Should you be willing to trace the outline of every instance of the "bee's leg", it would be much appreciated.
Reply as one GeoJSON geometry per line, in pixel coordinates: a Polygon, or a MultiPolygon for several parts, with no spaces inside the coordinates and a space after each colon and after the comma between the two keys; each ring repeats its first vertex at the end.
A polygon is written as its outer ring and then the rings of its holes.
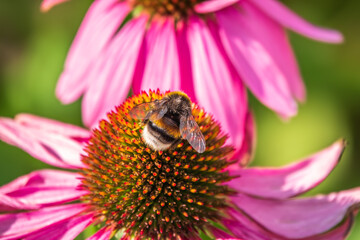
{"type": "Polygon", "coordinates": [[[148,121],[149,120],[143,120],[141,124],[139,124],[139,126],[135,128],[132,129],[135,131],[136,131],[140,129],[141,127],[145,126],[148,121]]]}
{"type": "Polygon", "coordinates": [[[140,129],[142,126],[143,125],[141,125],[137,127],[132,129],[132,130],[136,131],[140,129]]]}
{"type": "Polygon", "coordinates": [[[176,140],[175,140],[169,148],[169,150],[173,151],[181,141],[183,139],[180,138],[176,140]]]}

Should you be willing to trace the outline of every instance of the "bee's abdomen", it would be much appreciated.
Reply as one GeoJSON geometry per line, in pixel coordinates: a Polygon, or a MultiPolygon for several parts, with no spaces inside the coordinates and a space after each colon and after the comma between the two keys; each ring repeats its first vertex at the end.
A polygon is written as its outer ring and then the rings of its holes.
{"type": "Polygon", "coordinates": [[[154,131],[158,131],[175,139],[181,138],[180,137],[179,124],[176,120],[176,119],[168,117],[166,114],[164,117],[158,120],[154,121],[149,120],[152,124],[153,129],[154,131]]]}
{"type": "Polygon", "coordinates": [[[171,142],[175,141],[175,138],[173,137],[163,129],[154,124],[153,122],[149,121],[148,126],[149,124],[150,131],[155,135],[164,143],[171,142]]]}
{"type": "Polygon", "coordinates": [[[153,122],[149,121],[144,128],[142,135],[142,136],[144,140],[152,149],[157,150],[165,150],[169,148],[176,140],[177,139],[170,135],[163,129],[154,124],[153,122]]]}

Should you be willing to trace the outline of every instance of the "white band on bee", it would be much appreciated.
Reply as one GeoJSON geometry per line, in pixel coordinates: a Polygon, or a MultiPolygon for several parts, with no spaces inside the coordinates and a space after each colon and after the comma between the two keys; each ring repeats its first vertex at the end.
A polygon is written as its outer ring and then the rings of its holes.
{"type": "Polygon", "coordinates": [[[162,151],[168,149],[171,145],[171,143],[167,144],[165,144],[161,142],[154,136],[149,132],[148,125],[145,125],[142,135],[144,142],[148,145],[153,149],[158,151],[162,151]]]}

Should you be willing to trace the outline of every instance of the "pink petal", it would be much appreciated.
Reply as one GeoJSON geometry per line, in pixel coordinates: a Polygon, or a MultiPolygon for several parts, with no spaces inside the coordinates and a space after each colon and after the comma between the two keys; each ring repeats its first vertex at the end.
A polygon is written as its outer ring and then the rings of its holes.
{"type": "MultiPolygon", "coordinates": [[[[252,220],[245,214],[239,211],[231,210],[229,213],[233,219],[225,219],[222,223],[229,231],[237,237],[248,240],[283,240],[288,239],[269,231],[265,228],[252,220]]],[[[352,214],[348,214],[351,215],[345,219],[342,223],[333,228],[329,231],[316,235],[300,239],[304,240],[336,240],[345,239],[349,231],[354,220],[354,216],[352,214]]],[[[226,236],[223,232],[219,231],[215,231],[214,234],[217,237],[221,237],[226,236]]]]}
{"type": "MultiPolygon", "coordinates": [[[[296,66],[288,62],[286,66],[292,66],[291,70],[284,70],[279,67],[285,67],[285,64],[279,66],[274,57],[282,63],[285,61],[281,59],[282,55],[276,51],[276,39],[283,39],[280,43],[284,42],[284,33],[280,31],[276,24],[267,24],[266,26],[272,28],[261,27],[257,21],[262,19],[252,6],[242,1],[241,9],[227,8],[216,13],[216,17],[220,26],[219,30],[222,42],[229,57],[243,80],[253,93],[262,103],[276,111],[284,117],[290,117],[296,114],[297,110],[297,105],[293,98],[292,88],[290,86],[286,77],[290,77],[292,82],[300,82],[298,71],[292,71],[296,66]],[[273,30],[276,37],[271,37],[273,30]],[[264,35],[270,31],[271,35],[264,35]],[[283,72],[291,73],[287,76],[283,72]],[[236,27],[234,25],[235,21],[236,27]]],[[[263,25],[268,21],[262,21],[263,25]]],[[[285,45],[284,50],[288,50],[285,45]]],[[[284,56],[290,56],[289,53],[284,56]]],[[[289,57],[285,59],[292,59],[289,57]]]]}
{"type": "Polygon", "coordinates": [[[176,26],[177,27],[176,32],[176,40],[178,49],[179,63],[180,68],[181,90],[183,91],[189,96],[192,101],[197,102],[197,99],[195,94],[193,76],[192,77],[191,60],[189,48],[189,43],[187,40],[187,22],[181,21],[179,21],[176,26]]]}
{"type": "Polygon", "coordinates": [[[241,147],[238,152],[237,155],[233,156],[234,159],[239,159],[238,164],[239,165],[230,165],[237,168],[242,167],[240,168],[247,166],[252,160],[254,155],[256,142],[256,134],[255,121],[252,113],[248,112],[246,116],[246,118],[243,131],[245,133],[241,147]]]}
{"type": "Polygon", "coordinates": [[[243,240],[245,239],[235,238],[216,238],[216,240],[243,240]]]}
{"type": "Polygon", "coordinates": [[[337,164],[344,148],[344,141],[338,141],[331,146],[309,157],[297,162],[281,168],[248,168],[235,170],[231,170],[232,175],[241,176],[233,180],[228,183],[229,186],[240,192],[262,197],[275,198],[282,199],[297,195],[307,191],[314,187],[323,181],[337,164]]]}
{"type": "Polygon", "coordinates": [[[352,225],[355,220],[353,215],[351,214],[349,214],[350,216],[346,218],[343,222],[334,228],[331,229],[331,230],[321,234],[314,236],[308,237],[310,238],[306,238],[303,240],[335,240],[346,239],[346,238],[350,231],[352,225]]]}
{"type": "Polygon", "coordinates": [[[49,10],[54,6],[63,2],[67,1],[69,0],[43,0],[41,4],[41,11],[45,12],[49,10]]]}
{"type": "Polygon", "coordinates": [[[108,47],[122,22],[128,13],[129,9],[128,3],[124,3],[117,0],[103,0],[99,1],[94,1],[84,19],[72,44],[65,63],[65,68],[59,80],[56,90],[57,97],[64,103],[69,103],[77,99],[85,90],[87,86],[93,84],[93,83],[86,78],[86,74],[92,67],[92,63],[97,61],[97,60],[102,53],[108,47]]]}
{"type": "Polygon", "coordinates": [[[220,229],[215,227],[211,227],[211,232],[215,237],[216,240],[219,240],[224,239],[222,240],[229,239],[233,239],[233,236],[226,232],[220,229]]]}
{"type": "Polygon", "coordinates": [[[40,207],[30,202],[25,202],[21,200],[19,200],[15,198],[9,197],[0,193],[0,211],[3,212],[9,212],[14,211],[18,209],[37,209],[40,207]]]}
{"type": "Polygon", "coordinates": [[[56,170],[39,170],[18,178],[10,183],[1,187],[0,188],[0,211],[6,211],[18,209],[36,209],[40,207],[63,203],[72,201],[87,193],[88,192],[78,189],[81,182],[79,174],[56,170]]]}
{"type": "Polygon", "coordinates": [[[97,124],[99,120],[105,117],[107,112],[111,110],[116,106],[121,104],[127,96],[134,73],[135,66],[138,58],[138,54],[142,43],[147,20],[147,16],[142,16],[128,22],[115,37],[111,43],[111,44],[101,56],[94,67],[90,71],[87,76],[90,82],[92,83],[85,95],[82,103],[83,113],[83,120],[86,126],[93,126],[97,124]]]}
{"type": "Polygon", "coordinates": [[[86,239],[88,240],[106,240],[110,239],[110,237],[112,233],[113,229],[108,227],[104,227],[102,228],[97,232],[93,235],[90,237],[86,239]]]}
{"type": "Polygon", "coordinates": [[[284,29],[276,22],[251,5],[244,3],[242,6],[247,15],[248,21],[246,21],[248,31],[256,37],[266,49],[279,69],[286,79],[293,96],[300,101],[304,101],[306,97],[305,88],[292,49],[284,29]]]}
{"type": "Polygon", "coordinates": [[[247,99],[245,90],[240,80],[227,61],[216,37],[216,30],[214,26],[209,27],[200,19],[196,17],[189,19],[188,37],[194,83],[195,91],[199,105],[214,116],[222,125],[224,132],[229,135],[228,143],[233,145],[236,149],[240,149],[243,142],[244,132],[243,133],[247,111],[247,99]]]}
{"type": "Polygon", "coordinates": [[[224,8],[232,5],[240,1],[238,0],[208,0],[195,5],[195,11],[198,13],[211,13],[220,10],[224,8]]]}
{"type": "Polygon", "coordinates": [[[171,91],[180,90],[180,78],[179,61],[178,50],[176,44],[174,21],[173,19],[167,19],[163,22],[157,21],[152,21],[145,37],[145,51],[146,58],[143,76],[135,75],[139,77],[134,79],[134,83],[133,85],[134,91],[137,95],[142,90],[148,91],[150,89],[161,89],[162,91],[171,90],[171,91]]]}
{"type": "MultiPolygon", "coordinates": [[[[229,214],[230,219],[226,219],[222,221],[222,224],[235,236],[239,238],[243,238],[247,240],[285,240],[285,239],[269,231],[260,225],[256,222],[252,220],[245,214],[240,211],[237,211],[233,209],[228,211],[228,216],[229,214]]],[[[223,233],[219,232],[215,232],[215,237],[222,237],[223,233]]]]}
{"type": "Polygon", "coordinates": [[[301,18],[278,1],[274,0],[269,0],[265,1],[261,0],[247,0],[255,5],[265,13],[285,27],[289,28],[298,33],[314,39],[320,41],[332,43],[339,43],[343,41],[343,37],[341,33],[334,30],[326,29],[315,26],[301,18]]]}
{"type": "Polygon", "coordinates": [[[76,139],[86,139],[90,138],[91,134],[89,130],[70,124],[68,124],[50,119],[44,118],[37,116],[29,114],[19,114],[15,117],[15,121],[20,124],[29,128],[38,129],[42,131],[54,133],[62,135],[76,139]]]}
{"type": "Polygon", "coordinates": [[[88,207],[83,204],[70,204],[68,205],[60,206],[43,208],[39,210],[30,212],[25,212],[10,214],[4,214],[0,215],[0,234],[3,239],[18,239],[28,235],[29,234],[58,223],[65,220],[69,219],[82,212],[88,207]]]}
{"type": "Polygon", "coordinates": [[[0,118],[0,139],[12,145],[19,147],[35,158],[54,166],[65,168],[81,168],[85,165],[80,161],[81,157],[80,154],[82,153],[83,145],[76,141],[65,136],[60,135],[56,133],[48,132],[41,129],[36,129],[25,126],[11,119],[5,118],[0,118]]]}
{"type": "Polygon", "coordinates": [[[323,233],[331,229],[341,222],[349,213],[355,211],[360,205],[360,188],[353,189],[327,195],[320,195],[308,198],[283,200],[275,200],[255,198],[247,195],[241,194],[233,198],[234,203],[249,216],[270,231],[288,238],[304,238],[323,233]]]}
{"type": "Polygon", "coordinates": [[[51,239],[62,240],[67,240],[74,239],[87,227],[92,223],[93,219],[93,214],[86,214],[88,215],[83,215],[68,219],[65,221],[60,222],[41,229],[35,232],[29,233],[28,236],[24,237],[24,240],[47,240],[51,239]]]}
{"type": "Polygon", "coordinates": [[[77,173],[74,173],[66,171],[56,170],[39,170],[31,173],[27,175],[22,176],[7,184],[0,187],[0,193],[4,193],[18,190],[18,189],[29,186],[42,186],[63,187],[70,187],[74,188],[79,185],[80,181],[79,178],[82,176],[77,173]]]}

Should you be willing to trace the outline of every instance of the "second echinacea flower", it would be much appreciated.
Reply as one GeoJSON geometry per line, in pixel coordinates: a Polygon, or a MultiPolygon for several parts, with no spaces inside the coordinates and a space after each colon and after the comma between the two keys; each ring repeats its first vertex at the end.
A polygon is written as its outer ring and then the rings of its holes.
{"type": "MultiPolygon", "coordinates": [[[[83,120],[86,126],[94,126],[113,106],[123,102],[132,86],[135,93],[145,90],[155,88],[184,91],[195,101],[215,116],[222,124],[224,131],[229,134],[230,143],[237,147],[241,146],[244,136],[240,134],[243,129],[247,114],[247,100],[244,83],[261,102],[284,117],[291,117],[297,113],[297,100],[301,101],[305,99],[305,91],[294,56],[286,35],[285,27],[314,39],[329,42],[340,42],[343,38],[338,32],[315,27],[302,19],[275,0],[210,0],[158,1],[136,0],[96,0],[91,6],[87,13],[72,45],[56,90],[58,98],[64,103],[69,103],[84,95],[82,103],[83,120]]],[[[47,4],[60,2],[47,0],[47,4]]]]}
{"type": "Polygon", "coordinates": [[[207,149],[200,155],[185,141],[181,141],[175,150],[154,151],[147,147],[140,137],[143,126],[129,116],[129,111],[137,104],[163,98],[162,94],[151,92],[133,97],[117,108],[92,132],[72,125],[29,115],[19,115],[14,119],[0,118],[0,139],[10,144],[18,146],[33,156],[54,166],[77,171],[42,170],[23,176],[0,188],[0,239],[73,239],[89,225],[97,225],[99,229],[89,240],[109,239],[116,234],[116,238],[127,239],[199,239],[200,231],[211,237],[249,240],[264,239],[297,239],[316,240],[343,239],[348,233],[360,201],[360,189],[358,188],[331,194],[305,198],[291,198],[313,188],[325,178],[337,164],[344,147],[342,140],[303,160],[281,168],[232,168],[231,154],[232,147],[224,144],[226,139],[217,123],[204,110],[193,104],[192,113],[205,137],[207,149]],[[229,231],[223,231],[213,226],[212,222],[224,225],[229,231]]]}

